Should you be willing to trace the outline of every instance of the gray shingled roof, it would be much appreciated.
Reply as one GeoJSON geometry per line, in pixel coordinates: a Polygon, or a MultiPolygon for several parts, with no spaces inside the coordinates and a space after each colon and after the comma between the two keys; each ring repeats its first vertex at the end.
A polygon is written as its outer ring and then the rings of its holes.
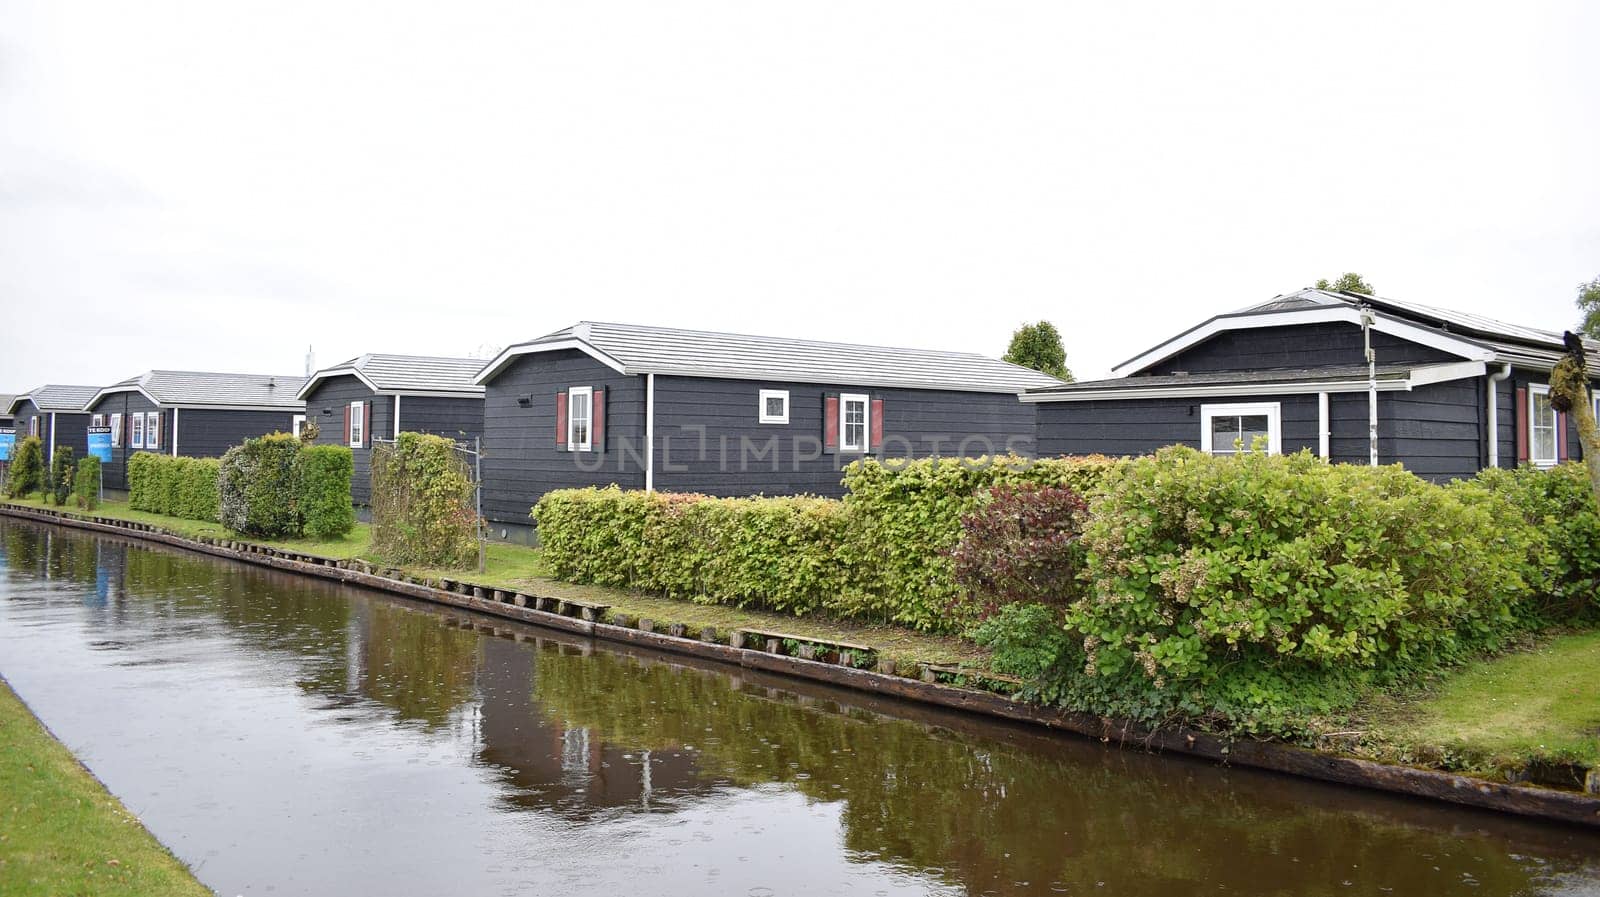
{"type": "MultiPolygon", "coordinates": [[[[1386,311],[1415,322],[1432,324],[1452,334],[1550,346],[1560,350],[1564,348],[1561,333],[1506,322],[1476,314],[1408,301],[1390,299],[1373,295],[1313,289],[1304,289],[1243,310],[1239,313],[1335,305],[1358,306],[1365,303],[1380,311],[1386,311]]],[[[1600,353],[1600,342],[1585,339],[1591,353],[1600,353]]]]}
{"type": "Polygon", "coordinates": [[[24,400],[30,401],[41,411],[68,412],[79,413],[100,387],[76,385],[47,384],[13,397],[6,410],[14,414],[17,405],[24,400]]]}
{"type": "Polygon", "coordinates": [[[296,409],[304,405],[295,395],[306,379],[301,376],[152,370],[101,389],[86,403],[86,407],[101,396],[117,392],[140,391],[158,404],[165,406],[210,406],[226,408],[271,408],[296,409]]]}
{"type": "Polygon", "coordinates": [[[507,349],[480,373],[478,382],[486,382],[515,356],[576,343],[611,360],[626,374],[660,374],[720,378],[906,388],[1018,393],[1028,389],[1060,385],[1060,381],[1045,374],[974,353],[922,350],[597,322],[583,322],[507,349]]]}
{"type": "Polygon", "coordinates": [[[12,415],[11,406],[16,397],[14,394],[0,394],[0,417],[9,417],[12,415]]]}
{"type": "Polygon", "coordinates": [[[317,371],[304,384],[299,396],[303,400],[317,383],[330,377],[348,375],[355,376],[375,391],[391,393],[453,393],[465,396],[482,396],[485,390],[473,380],[484,364],[483,359],[383,354],[366,354],[317,371]]]}

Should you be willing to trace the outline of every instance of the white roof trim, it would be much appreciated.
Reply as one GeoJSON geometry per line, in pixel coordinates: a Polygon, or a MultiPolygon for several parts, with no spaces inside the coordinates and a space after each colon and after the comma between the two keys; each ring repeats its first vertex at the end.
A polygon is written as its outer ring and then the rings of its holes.
{"type": "Polygon", "coordinates": [[[161,402],[145,390],[141,384],[137,383],[119,384],[102,388],[84,405],[82,410],[86,412],[104,397],[115,393],[128,392],[137,392],[153,404],[161,406],[161,402]]]}
{"type": "MultiPolygon", "coordinates": [[[[1357,307],[1341,305],[1254,313],[1219,315],[1149,350],[1114,367],[1111,372],[1122,377],[1169,358],[1222,332],[1313,323],[1343,322],[1361,325],[1361,312],[1357,307]]],[[[1423,345],[1449,352],[1474,361],[1492,361],[1495,357],[1493,350],[1479,343],[1404,321],[1373,310],[1373,329],[1423,345]]]]}
{"type": "MultiPolygon", "coordinates": [[[[1321,381],[1309,380],[1272,383],[1244,382],[1217,384],[1176,385],[1141,388],[1134,386],[1055,393],[1043,391],[1024,394],[1018,398],[1025,403],[1081,402],[1136,399],[1199,398],[1237,396],[1310,395],[1323,392],[1332,393],[1366,392],[1370,387],[1370,380],[1363,378],[1321,381]]],[[[1408,372],[1407,378],[1378,379],[1377,389],[1381,392],[1409,391],[1418,387],[1484,375],[1487,369],[1485,362],[1474,361],[1420,366],[1408,372]]],[[[1127,378],[1130,384],[1136,384],[1139,378],[1127,378]]]]}
{"type": "Polygon", "coordinates": [[[320,381],[338,376],[354,376],[371,390],[377,393],[378,387],[362,371],[355,367],[349,366],[341,366],[319,370],[314,373],[297,393],[295,397],[303,402],[320,381]]]}
{"type": "Polygon", "coordinates": [[[629,371],[622,362],[580,339],[573,338],[553,341],[515,345],[505,349],[484,367],[474,379],[475,384],[484,385],[517,357],[524,355],[569,350],[576,350],[584,353],[621,374],[647,373],[643,371],[629,371]]]}

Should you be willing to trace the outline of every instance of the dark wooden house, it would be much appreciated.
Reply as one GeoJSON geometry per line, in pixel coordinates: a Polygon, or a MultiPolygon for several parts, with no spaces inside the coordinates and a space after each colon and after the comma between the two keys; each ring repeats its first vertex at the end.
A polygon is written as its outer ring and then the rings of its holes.
{"type": "Polygon", "coordinates": [[[530,506],[551,489],[592,485],[722,495],[839,494],[842,465],[863,457],[977,456],[1006,451],[1033,452],[1035,407],[1016,400],[1028,388],[1060,384],[1054,377],[972,353],[915,350],[604,323],[585,322],[505,349],[476,378],[485,388],[484,514],[508,535],[529,524],[530,506]]]}
{"type": "Polygon", "coordinates": [[[316,444],[348,445],[354,453],[353,500],[360,505],[368,504],[370,491],[370,453],[373,439],[392,439],[402,431],[432,433],[467,443],[483,433],[484,388],[473,381],[484,362],[480,359],[376,354],[367,354],[315,372],[299,392],[308,420],[317,424],[316,444]]]}
{"type": "MultiPolygon", "coordinates": [[[[1261,436],[1271,452],[1311,451],[1337,462],[1372,463],[1371,420],[1376,419],[1378,463],[1396,463],[1436,482],[1471,475],[1485,466],[1550,465],[1581,455],[1574,423],[1550,406],[1547,377],[1563,353],[1562,335],[1439,308],[1365,295],[1307,289],[1236,312],[1215,316],[1133,357],[1115,368],[1118,378],[1061,385],[1030,392],[1023,401],[1037,406],[1040,454],[1142,455],[1169,444],[1185,444],[1216,453],[1229,453],[1261,436]],[[1365,358],[1369,342],[1374,354],[1375,378],[1365,358]]],[[[1590,376],[1600,376],[1600,345],[1590,344],[1590,376]]]]}
{"type": "Polygon", "coordinates": [[[44,446],[46,465],[52,460],[57,446],[71,447],[75,457],[82,457],[87,450],[87,429],[91,418],[82,408],[99,388],[91,386],[48,384],[12,398],[6,410],[12,417],[17,443],[29,435],[39,436],[44,446]]]}
{"type": "Polygon", "coordinates": [[[275,432],[291,432],[304,407],[296,395],[306,378],[295,376],[153,370],[103,388],[84,405],[91,426],[111,428],[111,461],[102,466],[105,489],[126,490],[127,461],[133,453],[144,451],[191,457],[216,457],[248,438],[275,432]]]}

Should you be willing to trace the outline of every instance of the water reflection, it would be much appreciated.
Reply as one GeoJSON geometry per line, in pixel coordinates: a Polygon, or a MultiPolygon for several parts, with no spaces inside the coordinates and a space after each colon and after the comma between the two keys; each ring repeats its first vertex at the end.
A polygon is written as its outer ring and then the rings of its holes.
{"type": "Polygon", "coordinates": [[[173,848],[223,893],[733,893],[992,893],[1496,894],[1579,893],[1595,888],[1600,839],[1583,832],[1140,754],[751,673],[638,652],[225,562],[0,520],[0,673],[173,848]]]}

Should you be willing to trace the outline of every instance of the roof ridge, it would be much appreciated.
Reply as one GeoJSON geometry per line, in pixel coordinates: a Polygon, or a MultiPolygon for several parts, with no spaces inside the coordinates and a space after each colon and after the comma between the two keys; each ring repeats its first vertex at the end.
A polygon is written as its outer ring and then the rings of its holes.
{"type": "MultiPolygon", "coordinates": [[[[819,346],[848,346],[852,347],[981,358],[999,361],[983,353],[968,351],[919,348],[915,347],[790,337],[677,327],[586,320],[536,339],[544,339],[582,325],[628,328],[668,333],[694,334],[764,340],[768,340],[819,346]]],[[[592,341],[592,332],[586,341],[592,341]]]]}

